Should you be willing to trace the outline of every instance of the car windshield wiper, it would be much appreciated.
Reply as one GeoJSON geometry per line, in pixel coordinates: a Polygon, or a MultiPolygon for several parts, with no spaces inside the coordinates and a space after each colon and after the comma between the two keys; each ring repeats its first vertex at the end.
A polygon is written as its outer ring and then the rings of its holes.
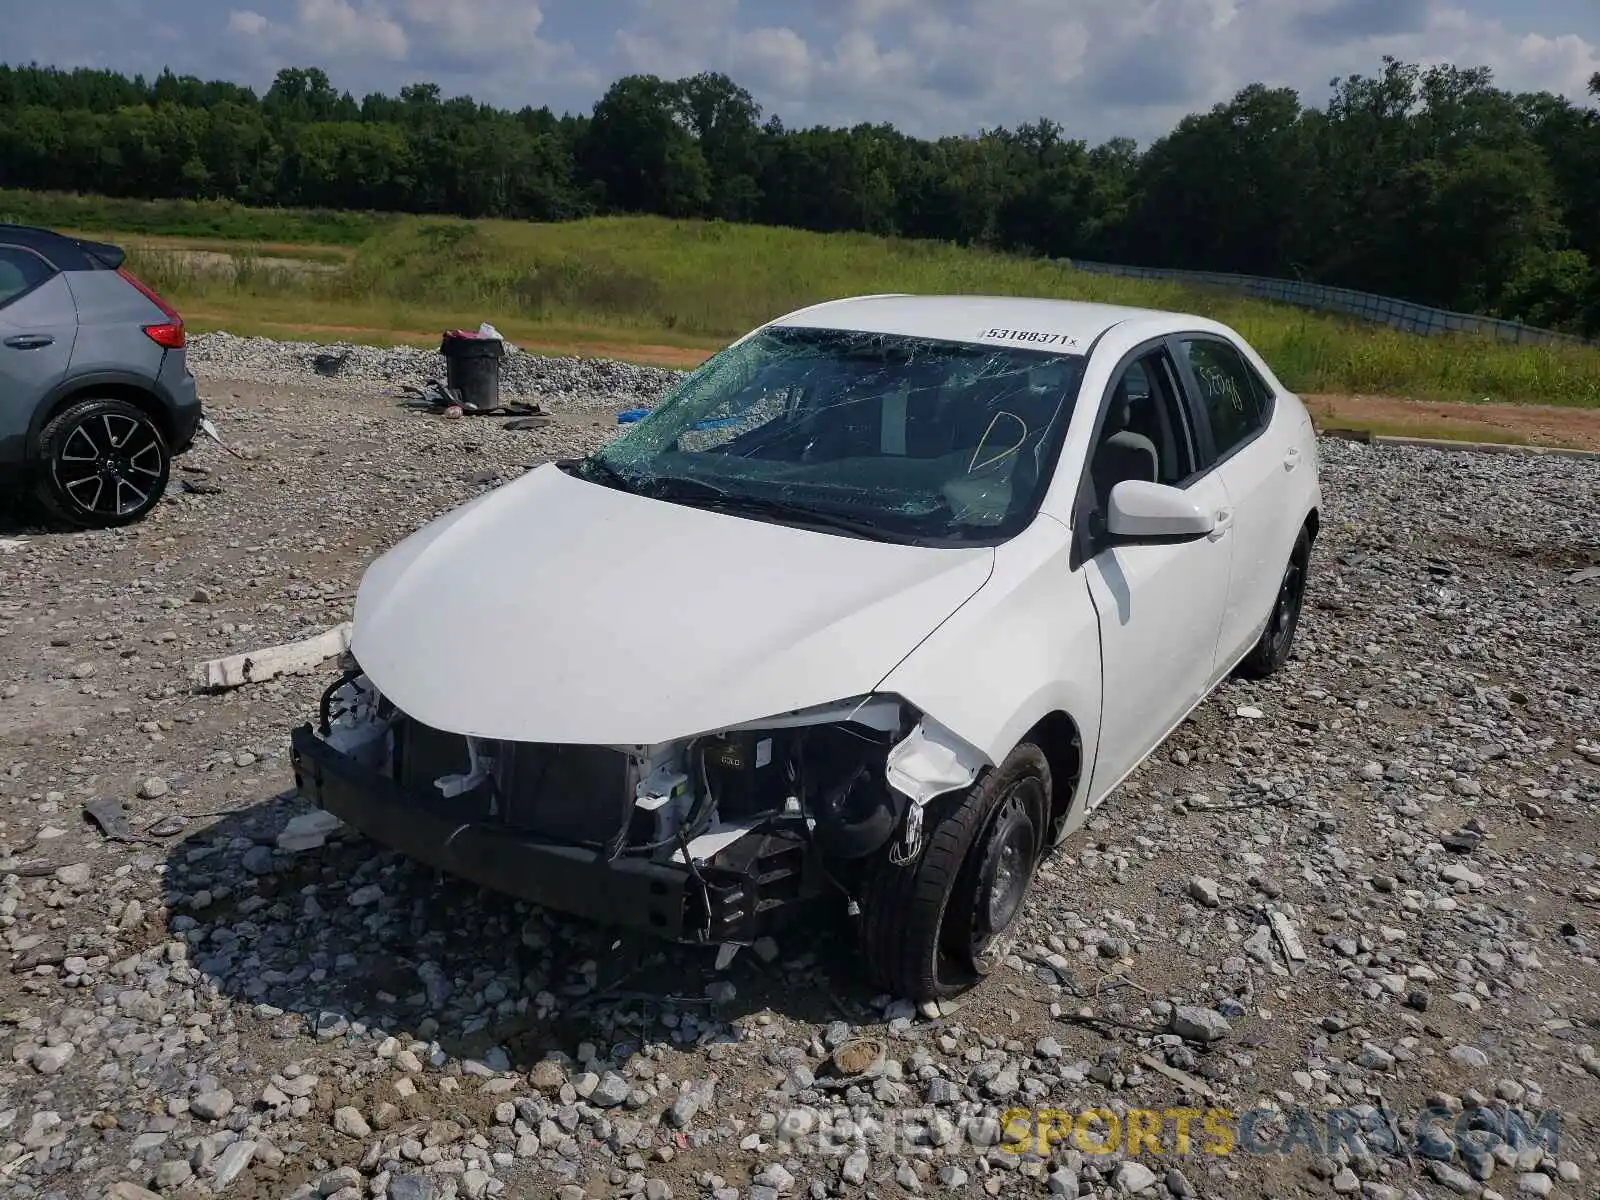
{"type": "Polygon", "coordinates": [[[580,460],[577,465],[592,480],[630,493],[638,491],[638,482],[618,470],[597,455],[591,455],[580,460]]]}
{"type": "Polygon", "coordinates": [[[661,499],[674,500],[730,514],[768,517],[808,528],[838,532],[877,541],[894,541],[899,539],[879,525],[843,514],[780,499],[739,495],[700,481],[675,477],[661,477],[651,481],[646,494],[661,499]]]}
{"type": "Polygon", "coordinates": [[[698,480],[676,476],[656,476],[649,480],[645,490],[647,494],[659,498],[719,501],[734,498],[727,490],[698,480]]]}

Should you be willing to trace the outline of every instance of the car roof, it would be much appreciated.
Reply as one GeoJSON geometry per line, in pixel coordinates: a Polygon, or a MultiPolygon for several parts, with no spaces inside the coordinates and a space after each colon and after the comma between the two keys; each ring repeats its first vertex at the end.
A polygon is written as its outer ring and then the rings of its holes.
{"type": "Polygon", "coordinates": [[[78,238],[43,227],[0,222],[0,242],[23,246],[42,255],[58,269],[64,271],[114,269],[123,263],[125,255],[120,247],[78,238]]]}
{"type": "Polygon", "coordinates": [[[1216,327],[1213,322],[1194,315],[1163,310],[1058,299],[968,295],[930,295],[888,294],[837,299],[810,306],[774,320],[773,325],[809,328],[828,328],[966,342],[1000,343],[1062,352],[1085,353],[1095,340],[1112,327],[1132,320],[1150,324],[1153,336],[1162,327],[1203,329],[1216,327]]]}

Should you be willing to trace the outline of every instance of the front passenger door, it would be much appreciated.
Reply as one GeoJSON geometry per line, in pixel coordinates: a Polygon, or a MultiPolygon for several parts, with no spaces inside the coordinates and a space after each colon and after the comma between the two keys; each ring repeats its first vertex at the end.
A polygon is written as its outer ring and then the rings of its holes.
{"type": "Polygon", "coordinates": [[[1074,524],[1079,529],[1087,583],[1098,616],[1103,667],[1103,697],[1099,744],[1088,793],[1095,804],[1146,756],[1204,695],[1213,678],[1220,621],[1227,599],[1234,541],[1226,492],[1214,473],[1199,473],[1196,435],[1180,392],[1176,367],[1164,344],[1135,351],[1119,365],[1101,405],[1074,524]],[[1181,488],[1218,517],[1218,528],[1210,536],[1174,544],[1112,544],[1104,530],[1109,492],[1122,478],[1140,478],[1181,488]]]}

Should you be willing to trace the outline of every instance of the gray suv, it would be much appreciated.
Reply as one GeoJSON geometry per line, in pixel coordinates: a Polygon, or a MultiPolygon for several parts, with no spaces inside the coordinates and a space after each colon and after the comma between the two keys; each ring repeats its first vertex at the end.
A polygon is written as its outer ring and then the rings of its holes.
{"type": "Polygon", "coordinates": [[[82,527],[124,525],[139,520],[155,506],[167,486],[172,456],[187,450],[199,427],[201,410],[194,379],[185,362],[185,329],[178,312],[125,269],[122,249],[27,226],[0,224],[0,481],[22,485],[55,517],[82,527]]]}

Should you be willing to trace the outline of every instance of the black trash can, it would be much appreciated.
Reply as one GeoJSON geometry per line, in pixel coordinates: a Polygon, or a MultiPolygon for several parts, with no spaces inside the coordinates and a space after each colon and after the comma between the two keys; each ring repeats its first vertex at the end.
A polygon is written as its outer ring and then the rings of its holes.
{"type": "Polygon", "coordinates": [[[458,393],[464,405],[470,405],[479,410],[491,410],[499,407],[500,364],[504,354],[504,343],[500,338],[482,337],[459,331],[445,333],[439,351],[446,358],[447,384],[458,393]]]}

